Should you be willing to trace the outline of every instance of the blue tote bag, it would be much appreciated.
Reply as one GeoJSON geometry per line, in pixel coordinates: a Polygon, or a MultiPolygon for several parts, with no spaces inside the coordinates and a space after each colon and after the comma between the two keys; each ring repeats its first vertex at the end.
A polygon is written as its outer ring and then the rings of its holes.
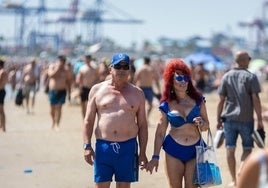
{"type": "Polygon", "coordinates": [[[194,178],[194,184],[198,185],[202,187],[208,187],[212,186],[221,185],[222,184],[222,180],[219,166],[218,165],[216,159],[215,151],[212,143],[212,135],[210,130],[209,128],[207,135],[207,144],[205,143],[200,130],[199,131],[201,136],[201,140],[200,145],[196,146],[196,166],[194,178]]]}

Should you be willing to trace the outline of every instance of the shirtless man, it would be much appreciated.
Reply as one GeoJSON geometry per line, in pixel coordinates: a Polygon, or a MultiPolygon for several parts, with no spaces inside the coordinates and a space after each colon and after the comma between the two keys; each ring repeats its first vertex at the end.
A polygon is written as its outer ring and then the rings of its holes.
{"type": "Polygon", "coordinates": [[[208,71],[205,70],[204,65],[202,62],[201,64],[199,64],[193,67],[193,75],[195,83],[195,85],[199,90],[199,91],[203,93],[204,92],[205,92],[207,85],[207,78],[209,75],[208,71]]]}
{"type": "Polygon", "coordinates": [[[58,61],[55,63],[50,65],[48,69],[49,85],[49,96],[51,108],[51,112],[50,112],[52,120],[52,129],[58,130],[59,128],[60,118],[61,120],[62,105],[65,103],[67,92],[70,92],[71,86],[71,78],[69,73],[65,65],[66,61],[66,57],[62,55],[58,56],[58,61]]]}
{"type": "Polygon", "coordinates": [[[159,76],[156,70],[150,65],[151,59],[148,57],[144,57],[144,64],[135,72],[134,79],[133,83],[142,89],[145,95],[145,97],[148,103],[147,115],[149,118],[149,115],[152,109],[153,93],[153,87],[152,89],[153,83],[155,83],[159,93],[161,93],[160,85],[159,80],[159,76]]]}
{"type": "Polygon", "coordinates": [[[142,170],[147,163],[146,150],[148,135],[148,128],[146,119],[145,104],[145,98],[143,93],[139,88],[128,82],[129,75],[130,73],[129,56],[123,53],[118,53],[113,56],[110,65],[110,70],[112,78],[95,85],[91,89],[89,94],[86,115],[84,121],[83,131],[84,149],[84,155],[86,162],[92,165],[94,160],[94,180],[96,188],[109,188],[112,180],[112,176],[115,175],[116,187],[125,188],[129,188],[132,181],[133,182],[138,181],[138,176],[139,164],[142,165],[142,170]],[[91,147],[94,124],[96,115],[97,115],[98,122],[96,123],[95,134],[96,139],[95,150],[91,147]],[[139,155],[138,152],[138,146],[136,138],[138,136],[139,150],[139,155]]]}
{"type": "Polygon", "coordinates": [[[26,102],[26,109],[28,114],[33,111],[35,103],[35,99],[36,93],[39,89],[40,79],[40,72],[37,66],[36,67],[36,62],[37,61],[33,60],[28,64],[24,66],[22,73],[21,82],[23,93],[24,98],[26,102]],[[30,93],[32,93],[31,100],[31,108],[30,110],[29,103],[30,97],[30,93]]]}
{"type": "Polygon", "coordinates": [[[16,83],[17,85],[16,81],[17,83],[16,76],[16,67],[14,66],[12,66],[9,71],[8,74],[8,83],[10,84],[11,88],[11,98],[15,97],[14,96],[14,92],[16,89],[16,83]]]}
{"type": "Polygon", "coordinates": [[[91,65],[91,55],[86,55],[85,58],[85,65],[82,66],[79,70],[76,78],[76,82],[79,86],[80,92],[81,106],[82,110],[82,114],[83,118],[85,117],[87,101],[88,101],[88,95],[90,90],[93,85],[97,83],[99,77],[98,74],[98,69],[97,69],[92,66],[91,65]]]}
{"type": "Polygon", "coordinates": [[[0,60],[0,132],[5,132],[6,130],[5,121],[4,104],[4,99],[6,94],[5,87],[6,84],[8,80],[8,75],[4,69],[4,61],[2,60],[0,60]]]}

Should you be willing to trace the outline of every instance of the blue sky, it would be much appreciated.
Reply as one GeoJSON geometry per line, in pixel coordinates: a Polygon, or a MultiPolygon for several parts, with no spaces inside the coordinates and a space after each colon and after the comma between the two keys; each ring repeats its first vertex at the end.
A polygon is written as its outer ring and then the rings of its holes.
{"type": "MultiPolygon", "coordinates": [[[[164,0],[137,0],[133,1],[127,0],[104,0],[107,4],[111,4],[130,15],[134,18],[143,20],[145,23],[136,25],[132,24],[103,24],[103,35],[112,38],[118,43],[127,46],[136,40],[139,45],[144,39],[155,41],[161,36],[165,36],[176,39],[186,39],[191,36],[196,35],[200,35],[208,38],[212,33],[222,32],[230,36],[236,36],[249,37],[249,28],[241,28],[237,25],[239,21],[251,21],[256,18],[261,18],[263,13],[263,3],[266,0],[164,0]]],[[[11,16],[4,16],[0,14],[0,23],[2,23],[0,29],[0,35],[9,36],[14,33],[14,18],[11,16]]],[[[47,6],[68,7],[70,0],[47,0],[47,6]]],[[[80,0],[81,10],[93,4],[96,0],[80,0]]],[[[37,4],[38,0],[28,0],[26,2],[26,6],[32,6],[37,4]]],[[[265,11],[268,18],[268,5],[265,11]]],[[[24,0],[18,0],[10,2],[23,2],[24,0]]],[[[75,31],[68,31],[71,33],[75,31]]]]}

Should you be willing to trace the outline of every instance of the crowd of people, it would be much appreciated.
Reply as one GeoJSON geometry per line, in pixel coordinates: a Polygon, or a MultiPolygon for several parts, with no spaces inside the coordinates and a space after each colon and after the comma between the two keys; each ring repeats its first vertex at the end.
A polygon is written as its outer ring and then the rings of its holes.
{"type": "MultiPolygon", "coordinates": [[[[73,65],[67,62],[67,56],[59,55],[54,63],[38,66],[36,60],[32,60],[20,68],[21,74],[16,73],[16,68],[12,67],[5,69],[4,61],[0,60],[0,127],[2,132],[6,131],[4,108],[5,84],[10,83],[12,90],[22,89],[27,113],[33,113],[36,93],[43,87],[48,96],[50,105],[51,125],[52,130],[59,131],[63,103],[79,100],[83,122],[84,157],[89,166],[94,164],[94,177],[95,187],[102,188],[108,188],[113,180],[113,175],[118,187],[129,188],[132,182],[138,181],[139,168],[151,173],[158,170],[161,148],[165,153],[165,164],[166,176],[169,187],[183,187],[187,188],[198,187],[194,182],[194,174],[196,166],[196,146],[201,143],[200,131],[206,131],[210,128],[209,117],[207,113],[205,96],[206,80],[209,75],[201,65],[190,67],[181,59],[176,58],[168,60],[162,73],[151,63],[151,59],[147,56],[143,58],[143,66],[135,68],[133,59],[124,53],[116,53],[111,58],[103,58],[99,60],[98,67],[94,62],[98,61],[90,55],[86,55],[73,65]],[[148,118],[153,107],[153,99],[158,99],[159,119],[153,122],[157,125],[154,142],[154,148],[151,158],[147,158],[146,151],[148,139],[148,118]],[[96,141],[91,140],[94,132],[96,141]]],[[[226,72],[216,86],[219,97],[217,109],[217,129],[224,129],[227,162],[232,180],[230,186],[245,187],[249,171],[254,170],[261,176],[260,168],[256,168],[246,159],[256,158],[252,157],[253,139],[251,135],[255,128],[264,130],[261,101],[259,95],[261,88],[257,76],[247,70],[251,58],[246,51],[238,51],[234,58],[235,66],[226,72]],[[241,158],[239,171],[236,170],[236,163],[235,152],[238,136],[241,136],[243,152],[241,158]],[[254,127],[254,110],[257,118],[257,127],[254,127]]],[[[250,187],[257,187],[260,183],[256,180],[250,187]]]]}

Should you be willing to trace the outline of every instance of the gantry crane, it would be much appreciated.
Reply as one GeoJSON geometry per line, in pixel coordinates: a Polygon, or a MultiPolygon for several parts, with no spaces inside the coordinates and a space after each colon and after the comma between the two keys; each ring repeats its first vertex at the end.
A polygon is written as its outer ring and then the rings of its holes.
{"type": "Polygon", "coordinates": [[[22,3],[18,3],[6,2],[3,3],[2,7],[0,7],[0,14],[5,14],[14,15],[20,17],[20,20],[19,29],[17,29],[17,25],[15,22],[15,37],[16,45],[19,46],[23,46],[25,37],[25,31],[27,27],[31,27],[29,25],[25,26],[25,21],[26,17],[37,18],[37,21],[39,25],[42,21],[45,15],[45,13],[50,12],[65,12],[68,10],[61,8],[47,8],[45,5],[45,0],[39,0],[39,6],[37,7],[26,7],[25,5],[27,1],[28,0],[26,0],[22,3]]]}
{"type": "Polygon", "coordinates": [[[15,35],[16,42],[17,46],[23,46],[28,37],[28,45],[32,46],[36,43],[37,39],[41,40],[47,37],[53,38],[57,42],[61,42],[60,38],[61,34],[59,30],[57,33],[45,33],[39,30],[43,27],[48,27],[47,23],[48,24],[55,24],[58,26],[60,22],[62,25],[66,24],[70,25],[78,22],[85,27],[81,27],[84,29],[87,29],[88,37],[91,43],[101,42],[102,38],[102,24],[106,23],[129,24],[140,24],[144,21],[132,18],[131,16],[112,5],[102,0],[95,0],[92,6],[83,6],[84,9],[79,9],[79,0],[72,0],[69,8],[47,8],[46,5],[45,0],[39,0],[39,5],[36,7],[30,7],[25,5],[28,0],[24,0],[21,4],[8,2],[4,3],[2,7],[0,7],[0,14],[6,14],[15,15],[20,17],[20,27],[15,35]],[[36,29],[30,28],[25,25],[25,18],[29,16],[39,19],[36,23],[40,25],[34,28],[36,29]],[[105,13],[106,14],[115,10],[112,9],[116,9],[117,14],[121,15],[121,18],[111,18],[105,17],[105,13]],[[63,16],[60,16],[54,20],[47,19],[47,15],[52,12],[57,13],[62,13],[63,16]],[[82,13],[80,17],[78,15],[79,12],[82,13]],[[26,37],[26,28],[28,32],[26,37]]]}
{"type": "Polygon", "coordinates": [[[101,42],[102,38],[102,24],[106,23],[121,24],[139,24],[143,23],[143,21],[138,19],[134,19],[134,18],[123,11],[108,3],[103,1],[104,0],[96,0],[90,8],[77,10],[78,5],[78,1],[74,1],[71,5],[72,8],[68,15],[62,16],[54,20],[48,20],[47,19],[46,24],[56,24],[60,23],[71,24],[75,22],[78,22],[85,25],[85,27],[84,28],[88,30],[87,32],[89,36],[89,41],[92,43],[96,43],[101,42]],[[117,18],[105,17],[103,16],[115,10],[118,16],[117,18]],[[81,17],[77,16],[77,12],[81,12],[81,17]]]}
{"type": "Polygon", "coordinates": [[[241,27],[247,27],[251,33],[252,34],[255,29],[256,33],[256,39],[255,48],[259,50],[263,48],[265,44],[267,39],[266,38],[266,30],[265,32],[267,25],[268,27],[268,23],[266,19],[266,9],[268,6],[268,1],[266,1],[263,3],[262,10],[262,16],[261,18],[257,18],[249,22],[242,21],[237,24],[241,27]]]}

